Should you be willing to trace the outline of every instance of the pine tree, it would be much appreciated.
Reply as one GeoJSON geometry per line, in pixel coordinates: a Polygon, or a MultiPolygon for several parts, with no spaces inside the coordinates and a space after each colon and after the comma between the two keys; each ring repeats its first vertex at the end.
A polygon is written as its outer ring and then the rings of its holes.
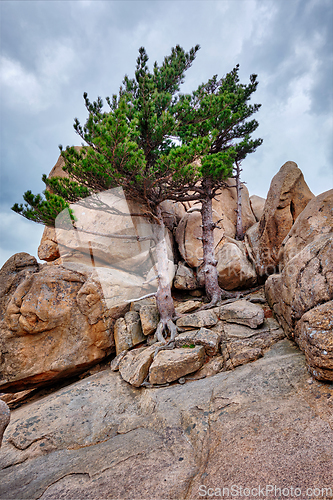
{"type": "Polygon", "coordinates": [[[254,152],[261,143],[262,139],[251,140],[251,135],[259,125],[255,119],[248,120],[262,105],[248,103],[258,84],[257,75],[250,75],[250,84],[241,84],[239,80],[239,64],[234,69],[219,80],[216,75],[206,83],[202,85],[190,95],[182,96],[178,104],[178,111],[181,118],[181,125],[179,129],[179,135],[184,145],[190,143],[195,138],[210,138],[210,150],[201,158],[200,181],[194,189],[200,194],[202,202],[201,212],[202,216],[203,268],[205,279],[205,289],[210,302],[206,307],[211,307],[215,305],[223,298],[231,295],[220,289],[218,284],[217,265],[214,252],[214,241],[213,232],[217,225],[213,220],[212,200],[216,194],[225,184],[226,178],[231,177],[234,168],[236,168],[236,182],[238,198],[238,238],[242,238],[240,231],[241,211],[240,162],[250,153],[254,152]]]}
{"type": "Polygon", "coordinates": [[[53,226],[57,214],[72,203],[100,192],[119,186],[123,188],[127,198],[142,202],[147,206],[147,215],[156,226],[155,237],[159,284],[156,297],[161,319],[156,333],[159,340],[170,333],[172,341],[177,330],[174,324],[175,312],[169,281],[167,251],[164,235],[164,226],[160,203],[166,199],[178,201],[202,200],[202,207],[204,268],[206,292],[212,306],[228,293],[222,292],[218,285],[213,239],[213,232],[216,225],[212,219],[212,199],[223,185],[226,178],[232,175],[233,166],[261,144],[261,139],[251,140],[250,135],[258,125],[256,120],[245,122],[260,106],[247,103],[257,86],[256,75],[251,76],[249,85],[239,84],[238,66],[219,81],[216,75],[190,95],[181,95],[179,90],[186,71],[194,60],[200,46],[196,46],[187,53],[177,45],[164,60],[160,67],[156,62],[151,72],[148,67],[148,57],[144,48],[140,48],[134,78],[125,77],[118,93],[106,99],[109,109],[104,112],[102,98],[91,103],[85,92],[84,98],[89,117],[83,127],[76,118],[73,126],[85,144],[80,150],[74,147],[60,148],[68,178],[47,178],[45,174],[42,178],[49,190],[44,191],[44,198],[40,195],[35,196],[29,191],[24,194],[25,205],[16,204],[12,207],[14,211],[31,220],[53,226]],[[194,161],[201,158],[200,166],[194,161]]]}
{"type": "Polygon", "coordinates": [[[118,94],[106,99],[109,106],[109,111],[103,111],[103,102],[100,97],[92,103],[84,93],[85,103],[89,116],[83,127],[76,118],[73,126],[85,144],[81,150],[74,147],[60,148],[65,162],[64,170],[68,173],[68,178],[56,177],[49,179],[44,174],[43,181],[50,190],[44,191],[45,199],[40,195],[34,196],[30,191],[24,194],[25,205],[16,204],[12,207],[14,211],[31,220],[52,226],[59,212],[78,200],[118,186],[122,187],[128,199],[143,202],[147,208],[147,215],[155,225],[156,252],[159,284],[156,296],[160,319],[156,334],[160,341],[169,333],[173,339],[177,330],[173,322],[175,311],[169,283],[167,249],[164,235],[165,231],[160,204],[164,200],[199,199],[199,194],[188,196],[188,187],[195,183],[199,175],[192,163],[209,149],[209,139],[199,140],[195,138],[183,146],[175,144],[173,137],[177,135],[177,130],[179,125],[175,108],[179,98],[178,93],[186,71],[192,64],[199,46],[194,47],[187,54],[180,46],[176,46],[160,67],[155,63],[152,73],[147,66],[148,58],[144,48],[140,48],[134,79],[125,78],[118,94]]]}

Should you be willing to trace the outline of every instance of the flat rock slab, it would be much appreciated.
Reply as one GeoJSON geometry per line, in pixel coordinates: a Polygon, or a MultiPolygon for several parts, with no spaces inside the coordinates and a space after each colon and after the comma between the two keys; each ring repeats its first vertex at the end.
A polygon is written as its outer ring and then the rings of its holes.
{"type": "Polygon", "coordinates": [[[157,355],[150,367],[149,372],[149,382],[152,384],[162,384],[172,382],[190,373],[197,371],[203,364],[205,360],[205,349],[201,346],[197,346],[193,348],[181,348],[177,349],[160,351],[157,355]]]}
{"type": "Polygon", "coordinates": [[[200,345],[204,346],[207,355],[212,356],[216,355],[218,351],[221,338],[221,334],[217,332],[210,330],[206,328],[200,328],[199,330],[189,331],[184,332],[176,336],[175,341],[176,347],[181,347],[192,344],[196,345],[200,345]]]}
{"type": "Polygon", "coordinates": [[[205,311],[200,311],[190,314],[178,319],[176,322],[177,326],[182,328],[189,329],[197,328],[214,326],[218,322],[218,318],[214,312],[210,310],[203,310],[205,311]]]}
{"type": "Polygon", "coordinates": [[[229,322],[248,326],[254,329],[263,323],[264,319],[264,312],[262,308],[258,305],[252,303],[245,300],[239,300],[223,306],[219,307],[219,319],[229,322]]]}
{"type": "MultiPolygon", "coordinates": [[[[259,360],[227,372],[221,372],[213,377],[157,389],[135,388],[127,384],[114,371],[103,371],[59,390],[39,400],[12,411],[11,420],[5,432],[0,457],[0,500],[27,499],[31,500],[88,499],[183,499],[192,500],[206,497],[202,494],[210,488],[255,488],[271,485],[281,488],[299,487],[303,493],[299,498],[312,498],[305,495],[307,489],[332,487],[333,431],[333,384],[314,381],[307,371],[303,354],[291,341],[283,340],[275,345],[259,360]]],[[[254,498],[279,498],[269,493],[254,498]]],[[[325,494],[311,497],[322,500],[331,498],[325,494]]],[[[281,498],[295,498],[290,494],[281,498]]]]}

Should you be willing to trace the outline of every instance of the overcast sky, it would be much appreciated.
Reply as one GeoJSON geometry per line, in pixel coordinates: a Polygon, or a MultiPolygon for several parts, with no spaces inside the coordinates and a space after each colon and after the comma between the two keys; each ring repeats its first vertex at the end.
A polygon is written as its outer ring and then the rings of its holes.
{"type": "Polygon", "coordinates": [[[51,170],[59,155],[58,145],[81,144],[73,129],[74,116],[84,122],[87,116],[82,96],[86,90],[91,99],[107,96],[117,92],[125,74],[133,76],[139,47],[144,45],[150,58],[151,68],[155,59],[160,63],[174,45],[179,44],[187,51],[198,42],[201,48],[188,74],[182,91],[189,92],[215,74],[222,76],[239,62],[241,81],[248,84],[250,74],[258,73],[259,87],[252,101],[263,104],[256,116],[260,124],[255,135],[264,139],[263,145],[243,162],[243,178],[251,193],[266,197],[272,177],[287,160],[295,161],[301,169],[310,188],[316,195],[333,187],[332,121],[333,79],[332,44],[333,0],[265,0],[101,1],[97,0],[55,1],[12,1],[0,0],[1,89],[1,127],[0,266],[14,253],[24,251],[36,256],[43,227],[29,221],[9,210],[13,203],[22,201],[22,194],[29,189],[36,193],[45,189],[40,177],[51,170]]]}

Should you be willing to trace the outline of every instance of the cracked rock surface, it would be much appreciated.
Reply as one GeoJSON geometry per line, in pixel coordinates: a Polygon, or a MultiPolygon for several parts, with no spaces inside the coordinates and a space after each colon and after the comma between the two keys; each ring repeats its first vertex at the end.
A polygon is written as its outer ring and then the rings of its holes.
{"type": "Polygon", "coordinates": [[[266,280],[265,293],[269,304],[288,337],[296,341],[305,353],[309,369],[314,376],[320,380],[333,380],[332,356],[333,312],[333,271],[332,267],[333,257],[333,189],[313,199],[299,216],[288,236],[287,236],[281,249],[280,256],[283,268],[280,273],[271,276],[266,280]]]}
{"type": "Polygon", "coordinates": [[[274,484],[281,488],[296,484],[302,489],[330,487],[332,483],[333,437],[333,385],[309,379],[303,355],[289,340],[285,339],[275,344],[261,359],[231,371],[219,373],[213,377],[157,389],[135,388],[129,385],[111,370],[105,370],[13,411],[11,421],[5,432],[0,461],[0,499],[99,499],[103,498],[132,499],[199,499],[199,488],[218,488],[238,485],[249,488],[274,484]]]}

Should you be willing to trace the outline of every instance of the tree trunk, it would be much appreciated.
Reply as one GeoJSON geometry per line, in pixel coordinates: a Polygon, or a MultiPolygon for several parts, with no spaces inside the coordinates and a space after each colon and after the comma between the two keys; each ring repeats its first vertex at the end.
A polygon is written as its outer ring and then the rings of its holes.
{"type": "Polygon", "coordinates": [[[205,286],[206,294],[210,302],[209,307],[214,305],[220,301],[222,297],[222,291],[218,283],[217,264],[217,260],[215,259],[214,240],[214,230],[217,225],[213,222],[212,201],[211,195],[212,193],[212,188],[210,179],[206,179],[202,182],[206,192],[206,197],[202,201],[202,207],[201,211],[202,217],[202,232],[203,254],[203,271],[205,278],[205,286]]]}
{"type": "Polygon", "coordinates": [[[160,316],[160,322],[156,331],[156,336],[159,341],[164,341],[164,331],[167,336],[170,332],[170,342],[174,339],[177,330],[173,320],[176,316],[173,299],[171,293],[171,289],[169,277],[168,255],[165,234],[165,227],[160,206],[157,206],[156,213],[159,223],[154,226],[154,231],[156,238],[156,253],[157,261],[158,283],[158,288],[156,296],[157,304],[160,316]]]}
{"type": "Polygon", "coordinates": [[[241,170],[240,165],[236,160],[236,174],[235,178],[236,180],[237,202],[237,209],[236,211],[237,215],[236,228],[236,232],[235,239],[241,242],[244,238],[242,219],[242,203],[241,192],[242,188],[240,180],[240,173],[242,169],[241,170]]]}

